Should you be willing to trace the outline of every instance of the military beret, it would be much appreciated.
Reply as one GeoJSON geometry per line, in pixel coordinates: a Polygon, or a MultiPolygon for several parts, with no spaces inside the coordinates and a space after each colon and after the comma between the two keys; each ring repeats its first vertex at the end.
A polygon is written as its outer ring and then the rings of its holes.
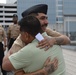
{"type": "Polygon", "coordinates": [[[18,17],[17,14],[13,14],[13,17],[18,17]]]}
{"type": "Polygon", "coordinates": [[[22,17],[24,17],[32,13],[42,13],[47,14],[47,12],[48,6],[45,4],[37,4],[39,5],[35,5],[29,8],[23,12],[22,13],[22,17]]]}

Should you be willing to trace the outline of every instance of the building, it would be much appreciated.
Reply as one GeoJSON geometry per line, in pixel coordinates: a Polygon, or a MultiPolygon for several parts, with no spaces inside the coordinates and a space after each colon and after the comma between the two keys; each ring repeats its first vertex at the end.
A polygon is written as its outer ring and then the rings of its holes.
{"type": "Polygon", "coordinates": [[[23,11],[30,7],[31,6],[38,4],[47,4],[49,8],[48,9],[48,14],[47,12],[49,23],[49,27],[53,28],[51,29],[55,29],[55,30],[67,35],[68,36],[69,36],[72,41],[76,41],[76,0],[17,0],[17,12],[20,20],[21,16],[22,11],[23,11]]]}
{"type": "Polygon", "coordinates": [[[63,7],[64,5],[63,10],[64,24],[64,31],[68,33],[67,34],[73,42],[75,40],[76,42],[76,0],[63,0],[63,7]]]}
{"type": "Polygon", "coordinates": [[[2,27],[6,27],[11,24],[12,24],[12,18],[13,14],[17,14],[17,4],[0,4],[0,24],[4,26],[2,27]]]}

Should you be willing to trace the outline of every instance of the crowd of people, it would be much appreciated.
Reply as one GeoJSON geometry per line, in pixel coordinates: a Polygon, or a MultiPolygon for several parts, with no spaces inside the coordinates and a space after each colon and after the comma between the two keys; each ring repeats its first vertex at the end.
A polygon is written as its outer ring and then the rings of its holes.
{"type": "Polygon", "coordinates": [[[0,28],[0,50],[1,48],[0,57],[0,64],[3,75],[38,75],[36,74],[41,75],[66,75],[66,69],[64,60],[62,50],[60,46],[61,45],[65,45],[70,43],[70,39],[67,36],[55,31],[50,28],[46,27],[48,26],[47,13],[48,9],[48,5],[44,4],[37,4],[39,5],[35,5],[22,12],[22,18],[18,23],[18,17],[15,13],[13,16],[13,24],[8,26],[9,27],[6,35],[4,30],[1,25],[0,28]],[[39,41],[34,37],[39,33],[41,33],[44,38],[43,40],[39,41]],[[5,47],[8,47],[8,51],[4,57],[4,53],[5,47]],[[1,42],[4,41],[4,43],[1,42]],[[5,39],[7,38],[7,40],[5,39]],[[5,42],[7,41],[7,43],[5,42]],[[6,36],[7,34],[7,37],[6,36]],[[11,73],[8,73],[9,72],[11,73]]]}

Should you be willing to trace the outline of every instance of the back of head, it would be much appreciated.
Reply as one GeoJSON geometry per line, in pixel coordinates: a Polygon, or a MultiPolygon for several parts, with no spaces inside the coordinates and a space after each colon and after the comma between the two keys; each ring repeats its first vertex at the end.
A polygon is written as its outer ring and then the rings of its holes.
{"type": "Polygon", "coordinates": [[[42,13],[47,14],[47,12],[48,6],[45,4],[37,4],[39,5],[35,5],[29,8],[22,13],[22,17],[24,17],[32,13],[42,13]]]}
{"type": "Polygon", "coordinates": [[[17,14],[13,14],[13,17],[18,17],[17,14]]]}
{"type": "Polygon", "coordinates": [[[14,24],[17,24],[18,18],[19,17],[15,14],[13,14],[13,20],[14,24]]]}
{"type": "Polygon", "coordinates": [[[41,25],[39,21],[36,17],[32,16],[27,16],[23,18],[19,21],[20,29],[21,32],[26,32],[32,35],[33,36],[34,36],[38,33],[41,32],[41,25]]]}

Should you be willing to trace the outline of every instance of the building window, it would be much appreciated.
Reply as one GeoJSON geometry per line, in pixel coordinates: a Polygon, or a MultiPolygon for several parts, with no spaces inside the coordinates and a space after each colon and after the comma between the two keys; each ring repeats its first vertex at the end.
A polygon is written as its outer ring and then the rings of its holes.
{"type": "Polygon", "coordinates": [[[58,6],[58,10],[62,10],[64,8],[62,6],[58,6]]]}
{"type": "Polygon", "coordinates": [[[63,1],[61,0],[62,1],[58,1],[58,4],[62,5],[63,3],[63,1]]]}
{"type": "Polygon", "coordinates": [[[63,17],[58,17],[57,16],[56,21],[63,21],[63,17]]]}
{"type": "Polygon", "coordinates": [[[63,13],[62,12],[58,12],[58,16],[63,16],[63,13]]]}

